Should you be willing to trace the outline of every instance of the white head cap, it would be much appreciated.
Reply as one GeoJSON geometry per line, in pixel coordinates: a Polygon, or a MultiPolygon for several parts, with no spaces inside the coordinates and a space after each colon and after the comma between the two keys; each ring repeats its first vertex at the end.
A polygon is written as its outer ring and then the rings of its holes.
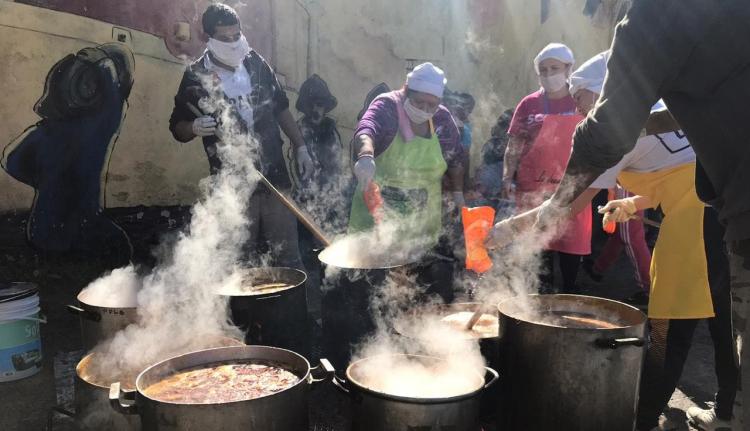
{"type": "Polygon", "coordinates": [[[416,66],[407,76],[406,84],[409,89],[430,94],[442,99],[447,80],[443,71],[431,63],[427,62],[416,66]]]}
{"type": "Polygon", "coordinates": [[[572,66],[575,64],[575,59],[573,53],[566,45],[559,43],[551,43],[541,50],[534,60],[534,67],[537,74],[539,74],[539,65],[543,60],[550,59],[555,59],[572,66]]]}
{"type": "Polygon", "coordinates": [[[570,84],[569,89],[571,95],[574,96],[579,90],[584,89],[589,90],[597,94],[601,94],[603,85],[605,79],[607,68],[607,61],[609,57],[609,51],[605,51],[588,60],[583,64],[570,76],[569,81],[570,84]]]}

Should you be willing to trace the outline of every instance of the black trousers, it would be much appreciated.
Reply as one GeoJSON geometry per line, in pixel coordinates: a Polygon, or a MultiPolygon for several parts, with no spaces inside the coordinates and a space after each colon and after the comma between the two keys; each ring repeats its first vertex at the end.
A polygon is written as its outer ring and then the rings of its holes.
{"type": "MultiPolygon", "coordinates": [[[[727,420],[731,418],[733,405],[738,386],[739,369],[735,361],[735,349],[732,326],[729,263],[723,238],[725,230],[718,221],[715,209],[706,208],[704,219],[704,237],[709,283],[715,314],[714,318],[707,319],[710,334],[714,345],[715,369],[719,389],[716,395],[716,413],[719,418],[727,420]]],[[[658,424],[658,417],[666,407],[682,374],[692,341],[693,335],[700,319],[674,319],[669,321],[666,337],[666,348],[662,350],[657,346],[649,347],[641,385],[638,416],[638,430],[650,429],[658,424]]]]}
{"type": "Polygon", "coordinates": [[[563,280],[563,289],[561,293],[571,294],[579,292],[576,283],[577,275],[583,256],[554,251],[544,251],[541,256],[542,258],[542,270],[539,277],[540,282],[539,293],[553,293],[554,289],[554,276],[555,272],[554,263],[554,256],[557,255],[563,280]]]}

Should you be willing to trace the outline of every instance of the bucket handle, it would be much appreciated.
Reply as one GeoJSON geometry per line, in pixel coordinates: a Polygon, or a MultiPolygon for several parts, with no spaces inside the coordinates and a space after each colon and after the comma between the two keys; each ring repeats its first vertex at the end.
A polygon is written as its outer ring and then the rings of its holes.
{"type": "Polygon", "coordinates": [[[485,384],[483,388],[486,390],[487,389],[494,385],[499,379],[499,373],[495,370],[494,369],[489,367],[485,367],[486,374],[490,374],[492,376],[490,380],[485,384]]]}
{"type": "Polygon", "coordinates": [[[135,397],[136,393],[135,391],[122,391],[120,382],[115,382],[110,386],[109,397],[110,404],[113,409],[121,414],[132,415],[138,414],[138,410],[135,397]]]}
{"type": "Polygon", "coordinates": [[[66,307],[70,313],[78,315],[88,320],[92,321],[97,322],[101,321],[102,317],[99,313],[92,311],[86,310],[80,307],[68,304],[66,307]]]}
{"type": "Polygon", "coordinates": [[[629,338],[613,338],[599,339],[595,340],[595,345],[600,348],[609,349],[616,349],[622,347],[628,346],[643,347],[645,344],[645,339],[637,337],[633,337],[629,338]]]}
{"type": "Polygon", "coordinates": [[[330,361],[321,357],[319,365],[311,368],[311,377],[310,384],[314,385],[319,383],[324,382],[330,377],[335,376],[335,370],[330,361]],[[317,379],[312,377],[312,372],[320,369],[321,367],[325,373],[324,378],[317,379]]]}

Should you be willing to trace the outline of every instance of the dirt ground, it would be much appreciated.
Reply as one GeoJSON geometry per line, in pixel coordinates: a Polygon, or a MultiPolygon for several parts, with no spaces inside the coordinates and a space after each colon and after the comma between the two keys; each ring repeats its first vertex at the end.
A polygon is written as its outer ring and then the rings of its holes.
{"type": "MultiPolygon", "coordinates": [[[[87,283],[101,274],[106,263],[99,261],[62,258],[41,258],[29,250],[22,241],[0,249],[0,281],[33,281],[40,286],[42,307],[48,321],[42,328],[44,364],[39,374],[16,382],[0,383],[0,403],[2,410],[0,417],[0,430],[75,430],[73,421],[60,411],[72,411],[73,390],[72,381],[75,365],[82,354],[78,318],[67,311],[64,305],[74,303],[76,295],[87,283]]],[[[696,334],[692,350],[678,390],[671,400],[668,415],[677,422],[684,422],[684,411],[693,404],[703,405],[712,400],[716,385],[713,369],[713,354],[709,336],[705,324],[701,324],[696,334]]],[[[311,430],[320,431],[347,429],[348,407],[344,398],[329,386],[314,389],[310,408],[311,430]]],[[[593,295],[621,299],[632,293],[634,284],[630,266],[624,254],[602,283],[595,283],[581,271],[578,282],[593,295]]],[[[601,245],[601,237],[595,242],[601,245]]]]}

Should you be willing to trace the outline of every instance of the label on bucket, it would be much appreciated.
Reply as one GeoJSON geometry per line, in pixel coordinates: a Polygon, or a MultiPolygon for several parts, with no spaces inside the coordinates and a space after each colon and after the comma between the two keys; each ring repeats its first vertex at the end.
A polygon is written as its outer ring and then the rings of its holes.
{"type": "Polygon", "coordinates": [[[42,359],[41,344],[39,334],[39,321],[19,319],[0,323],[0,381],[10,381],[20,379],[37,373],[42,365],[42,359]]]}

